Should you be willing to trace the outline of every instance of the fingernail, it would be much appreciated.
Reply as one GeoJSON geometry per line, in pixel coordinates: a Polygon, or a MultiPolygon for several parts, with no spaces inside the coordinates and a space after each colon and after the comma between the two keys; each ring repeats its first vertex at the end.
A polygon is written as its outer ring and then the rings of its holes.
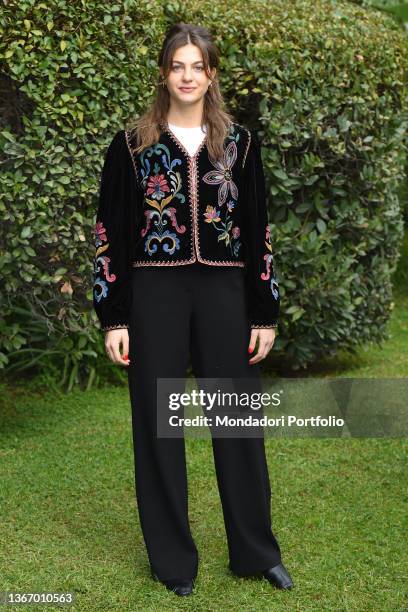
{"type": "Polygon", "coordinates": [[[127,360],[128,358],[128,354],[127,354],[123,356],[123,359],[127,360]]]}
{"type": "Polygon", "coordinates": [[[248,350],[249,353],[252,353],[253,352],[253,348],[251,347],[249,347],[248,350]]]}

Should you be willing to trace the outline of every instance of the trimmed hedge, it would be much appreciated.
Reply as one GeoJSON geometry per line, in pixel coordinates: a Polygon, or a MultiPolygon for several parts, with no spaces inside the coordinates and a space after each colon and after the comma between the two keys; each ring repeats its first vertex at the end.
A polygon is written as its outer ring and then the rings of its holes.
{"type": "Polygon", "coordinates": [[[391,276],[396,266],[403,226],[397,190],[405,175],[407,100],[403,85],[407,67],[407,42],[397,24],[387,15],[348,3],[298,0],[293,2],[254,0],[244,3],[234,0],[225,5],[201,0],[164,3],[128,0],[118,3],[21,0],[6,3],[0,17],[1,86],[4,97],[0,139],[2,170],[0,203],[3,223],[1,236],[2,314],[0,321],[0,359],[10,372],[31,365],[48,365],[61,374],[69,389],[79,381],[91,386],[105,357],[103,342],[91,304],[93,233],[100,173],[105,149],[115,131],[144,109],[155,89],[157,53],[167,26],[178,21],[201,23],[213,30],[222,56],[220,79],[229,110],[239,122],[260,131],[269,197],[271,234],[282,298],[280,326],[272,358],[285,359],[296,369],[324,355],[387,337],[386,325],[392,306],[391,276]]]}

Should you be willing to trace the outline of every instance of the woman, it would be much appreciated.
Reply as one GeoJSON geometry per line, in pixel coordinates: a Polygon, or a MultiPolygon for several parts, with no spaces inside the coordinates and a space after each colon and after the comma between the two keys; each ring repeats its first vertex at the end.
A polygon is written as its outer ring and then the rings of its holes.
{"type": "MultiPolygon", "coordinates": [[[[210,33],[203,27],[179,23],[168,32],[159,55],[160,81],[152,107],[129,129],[119,131],[110,143],[103,168],[96,226],[94,306],[106,334],[105,345],[108,356],[116,364],[128,367],[132,417],[136,495],[140,520],[153,577],[180,596],[191,594],[198,569],[198,553],[190,531],[187,508],[187,484],[184,439],[159,437],[156,432],[157,382],[159,378],[184,379],[190,354],[195,377],[259,377],[257,363],[265,357],[273,346],[279,309],[279,293],[274,271],[265,198],[265,187],[259,143],[254,133],[236,123],[222,108],[223,103],[216,76],[219,58],[210,33]],[[252,353],[258,340],[258,351],[249,361],[247,352],[252,353]]],[[[228,544],[231,571],[241,577],[262,573],[273,585],[287,590],[294,585],[281,560],[280,548],[272,532],[270,520],[270,486],[263,438],[213,438],[212,444],[228,544]]]]}

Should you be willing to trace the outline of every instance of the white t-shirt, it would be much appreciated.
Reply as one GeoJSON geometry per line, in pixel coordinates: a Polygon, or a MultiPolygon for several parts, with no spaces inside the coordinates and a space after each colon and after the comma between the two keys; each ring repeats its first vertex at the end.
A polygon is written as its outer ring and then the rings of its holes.
{"type": "Polygon", "coordinates": [[[187,150],[190,155],[194,155],[197,150],[201,144],[205,137],[206,131],[206,126],[204,126],[204,132],[201,128],[201,126],[193,127],[179,127],[169,123],[168,125],[170,129],[187,150]]]}

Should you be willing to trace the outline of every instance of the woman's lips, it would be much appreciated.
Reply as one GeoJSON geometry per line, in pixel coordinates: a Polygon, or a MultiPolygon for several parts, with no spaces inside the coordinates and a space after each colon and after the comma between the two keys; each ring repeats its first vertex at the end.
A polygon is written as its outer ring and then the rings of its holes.
{"type": "Polygon", "coordinates": [[[189,92],[194,90],[196,88],[178,88],[182,91],[185,92],[189,92]]]}

